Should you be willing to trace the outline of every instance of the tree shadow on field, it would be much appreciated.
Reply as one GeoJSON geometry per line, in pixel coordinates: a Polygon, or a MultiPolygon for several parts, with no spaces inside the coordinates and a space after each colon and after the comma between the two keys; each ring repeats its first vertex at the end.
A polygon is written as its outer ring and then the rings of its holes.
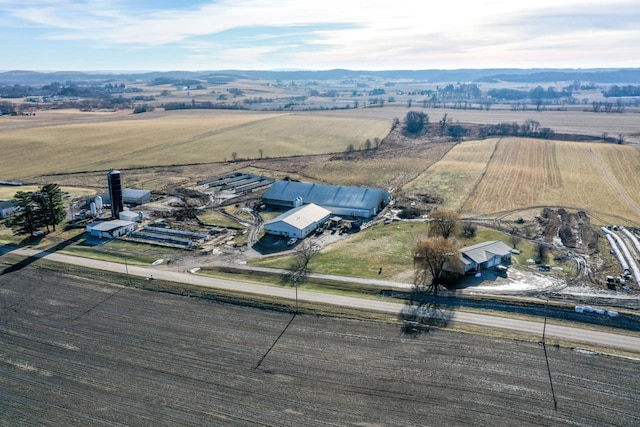
{"type": "Polygon", "coordinates": [[[448,292],[445,294],[433,295],[433,294],[414,286],[409,298],[406,302],[398,317],[402,323],[401,330],[404,334],[415,337],[424,333],[428,333],[440,328],[448,326],[454,317],[453,304],[448,303],[447,299],[455,297],[455,293],[448,292]]]}
{"type": "MultiPolygon", "coordinates": [[[[50,248],[39,252],[33,255],[29,256],[17,263],[7,268],[0,272],[0,276],[8,274],[19,271],[40,259],[51,253],[54,253],[67,247],[73,244],[83,238],[82,233],[69,239],[63,241],[50,248]]],[[[29,244],[37,244],[37,242],[33,240],[29,240],[29,244]]]]}

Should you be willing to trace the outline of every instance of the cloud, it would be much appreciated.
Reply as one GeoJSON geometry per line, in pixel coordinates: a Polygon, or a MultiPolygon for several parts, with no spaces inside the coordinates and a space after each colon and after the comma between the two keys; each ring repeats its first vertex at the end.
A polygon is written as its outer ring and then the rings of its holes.
{"type": "Polygon", "coordinates": [[[126,1],[122,0],[0,0],[0,20],[15,32],[43,40],[108,50],[134,48],[138,51],[183,48],[185,61],[193,66],[212,67],[258,67],[262,64],[276,64],[280,67],[354,67],[357,63],[373,68],[423,68],[428,67],[449,68],[485,65],[508,66],[509,62],[538,64],[563,58],[563,63],[575,62],[574,66],[582,66],[587,51],[600,56],[602,62],[612,61],[619,49],[618,62],[632,63],[640,57],[640,11],[635,1],[593,0],[589,2],[574,0],[538,0],[534,2],[495,0],[473,2],[450,0],[446,2],[398,0],[391,3],[387,0],[302,2],[298,0],[187,0],[180,2],[161,0],[126,1]]]}

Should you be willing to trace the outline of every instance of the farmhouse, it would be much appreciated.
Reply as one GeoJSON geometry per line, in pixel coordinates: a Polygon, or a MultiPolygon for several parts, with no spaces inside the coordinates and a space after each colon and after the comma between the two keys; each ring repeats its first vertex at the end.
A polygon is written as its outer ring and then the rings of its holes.
{"type": "Polygon", "coordinates": [[[111,221],[97,222],[87,225],[86,230],[91,236],[99,238],[107,238],[111,239],[125,235],[135,230],[137,226],[135,222],[120,220],[113,220],[111,221]]]}
{"type": "Polygon", "coordinates": [[[17,208],[13,203],[12,201],[0,201],[0,219],[4,219],[7,218],[13,214],[17,208]]]}
{"type": "Polygon", "coordinates": [[[331,215],[331,211],[312,203],[311,204],[300,206],[290,210],[279,216],[265,223],[264,228],[266,233],[288,237],[303,238],[315,230],[326,221],[331,215]]]}
{"type": "Polygon", "coordinates": [[[464,269],[464,273],[474,272],[479,270],[498,266],[505,263],[510,263],[511,259],[511,247],[500,241],[489,241],[466,247],[460,249],[461,258],[464,269]]]}
{"type": "Polygon", "coordinates": [[[296,207],[306,204],[312,203],[323,207],[335,215],[371,218],[378,214],[391,201],[391,195],[382,189],[324,185],[300,182],[277,180],[263,196],[263,202],[269,205],[283,207],[296,207]]]}

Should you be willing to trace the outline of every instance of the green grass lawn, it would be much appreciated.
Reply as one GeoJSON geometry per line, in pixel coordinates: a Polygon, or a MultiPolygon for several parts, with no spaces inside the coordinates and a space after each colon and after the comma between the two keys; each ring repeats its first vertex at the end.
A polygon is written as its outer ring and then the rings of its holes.
{"type": "MultiPolygon", "coordinates": [[[[418,239],[427,235],[430,226],[423,222],[394,222],[387,225],[379,224],[347,238],[321,251],[310,263],[310,272],[389,280],[395,280],[410,283],[413,277],[413,264],[411,251],[418,239]]],[[[502,241],[511,246],[508,234],[496,230],[480,227],[473,238],[456,238],[460,247],[472,245],[486,241],[497,240],[502,241]]],[[[287,269],[293,259],[293,255],[287,255],[249,261],[250,265],[287,269]]],[[[533,242],[523,240],[517,245],[521,253],[513,256],[514,264],[527,265],[526,259],[535,258],[533,242]]],[[[551,259],[550,264],[554,265],[551,259]]]]}
{"type": "Polygon", "coordinates": [[[125,262],[131,265],[150,265],[158,258],[131,254],[123,254],[107,252],[99,249],[89,247],[77,246],[70,246],[60,251],[60,253],[87,258],[120,263],[124,264],[125,262]]]}
{"type": "Polygon", "coordinates": [[[198,219],[204,223],[209,225],[221,227],[226,228],[244,228],[240,223],[233,219],[216,211],[210,211],[198,215],[198,219]]]}

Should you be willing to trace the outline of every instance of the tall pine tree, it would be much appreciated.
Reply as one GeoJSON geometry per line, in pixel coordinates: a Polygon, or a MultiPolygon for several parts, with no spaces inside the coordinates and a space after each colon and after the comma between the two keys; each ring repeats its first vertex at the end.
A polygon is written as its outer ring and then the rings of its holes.
{"type": "Polygon", "coordinates": [[[49,231],[49,226],[53,226],[53,231],[56,231],[56,225],[62,222],[66,217],[66,213],[64,209],[62,198],[62,192],[58,184],[46,184],[41,187],[38,198],[38,202],[41,207],[41,213],[43,224],[47,226],[47,231],[49,231]]]}
{"type": "Polygon", "coordinates": [[[18,208],[5,224],[10,227],[11,227],[15,235],[20,235],[27,234],[31,236],[37,229],[43,225],[40,214],[39,206],[34,197],[34,193],[30,192],[19,191],[15,195],[13,201],[18,208]]]}

